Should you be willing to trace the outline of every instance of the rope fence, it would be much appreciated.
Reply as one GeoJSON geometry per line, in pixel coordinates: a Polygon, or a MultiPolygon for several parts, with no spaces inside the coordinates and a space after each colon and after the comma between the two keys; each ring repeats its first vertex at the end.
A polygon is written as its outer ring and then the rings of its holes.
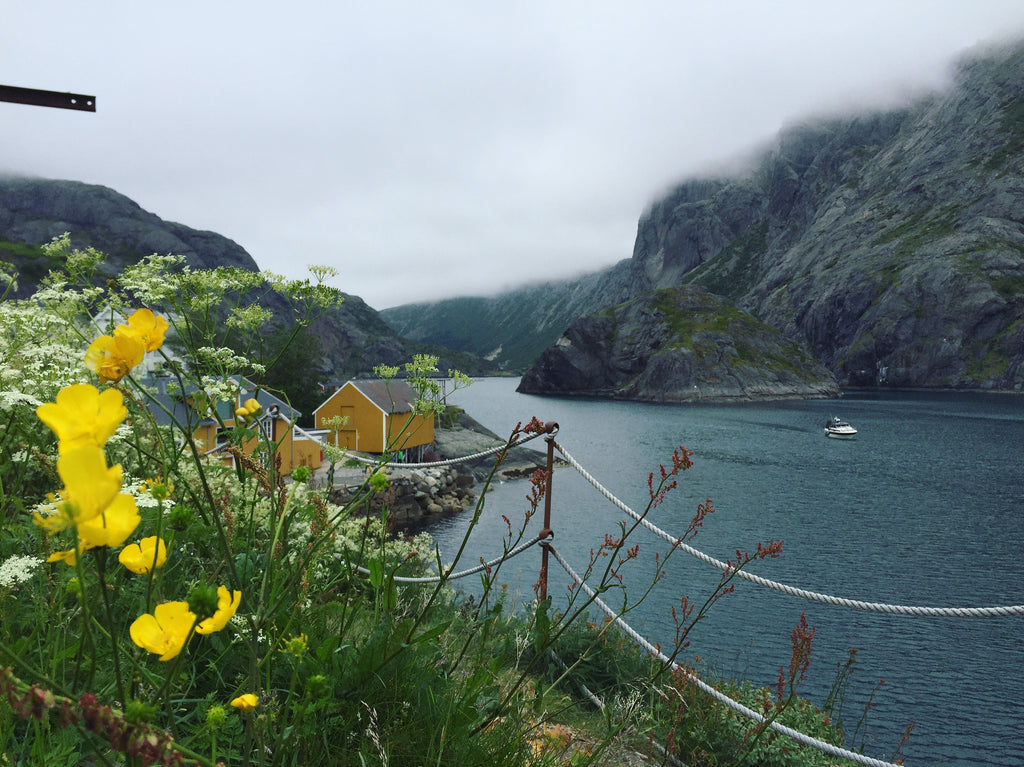
{"type": "MultiPolygon", "coordinates": [[[[766,719],[762,714],[735,701],[701,680],[690,671],[668,657],[625,622],[616,611],[607,606],[561,556],[553,546],[547,543],[546,547],[567,573],[587,594],[593,601],[617,626],[646,651],[664,663],[670,663],[673,668],[686,676],[689,682],[695,685],[704,692],[730,708],[747,717],[760,723],[766,723],[766,719]]],[[[812,737],[774,721],[767,725],[773,730],[790,738],[799,743],[813,747],[825,753],[853,761],[871,767],[898,767],[894,764],[862,755],[839,747],[812,737]]]]}
{"type": "MultiPolygon", "coordinates": [[[[494,456],[507,447],[518,447],[542,436],[547,436],[544,432],[530,434],[512,443],[497,444],[492,448],[464,456],[430,462],[408,463],[398,463],[393,465],[399,468],[410,469],[417,469],[434,468],[455,465],[494,456]]],[[[369,465],[376,465],[380,463],[380,459],[355,454],[351,454],[346,458],[369,465]]]]}
{"type": "MultiPolygon", "coordinates": [[[[639,524],[674,547],[723,572],[734,574],[751,582],[789,595],[827,604],[872,612],[906,616],[951,617],[965,618],[1019,616],[1024,615],[1024,605],[981,607],[936,607],[892,604],[844,598],[795,587],[738,569],[691,546],[655,525],[618,498],[593,477],[573,456],[554,440],[558,424],[547,424],[544,432],[531,435],[514,443],[516,447],[543,435],[548,442],[547,481],[545,500],[544,527],[539,535],[505,552],[499,557],[469,569],[436,576],[416,577],[393,577],[397,583],[433,583],[461,578],[497,566],[539,544],[542,548],[542,561],[539,584],[540,599],[546,595],[548,554],[552,555],[569,576],[608,617],[617,626],[646,652],[672,667],[705,693],[736,712],[800,743],[834,756],[872,767],[897,767],[895,764],[866,756],[817,739],[774,721],[769,722],[764,715],[732,699],[699,678],[690,670],[671,659],[623,620],[620,614],[604,603],[597,594],[574,570],[552,545],[550,510],[554,450],[607,500],[639,524]]],[[[428,468],[466,462],[493,455],[503,448],[499,446],[493,449],[443,461],[401,465],[410,468],[428,468]]],[[[586,689],[587,697],[602,709],[604,704],[586,689]]],[[[356,565],[358,572],[369,575],[368,569],[356,565]]],[[[369,461],[354,455],[355,460],[369,461]]]]}
{"type": "MultiPolygon", "coordinates": [[[[977,617],[998,617],[1024,615],[1024,605],[981,607],[934,607],[880,603],[844,598],[795,587],[754,574],[741,569],[734,574],[753,583],[793,596],[801,597],[813,601],[872,612],[912,616],[972,618],[977,617]]],[[[614,505],[644,527],[673,546],[722,571],[731,573],[735,569],[729,564],[713,557],[689,545],[655,525],[620,500],[599,482],[574,458],[561,446],[556,444],[557,449],[569,464],[589,483],[614,505]]]]}
{"type": "MultiPolygon", "coordinates": [[[[443,575],[418,577],[393,576],[396,583],[436,583],[442,581],[455,580],[484,571],[493,567],[499,565],[525,551],[537,544],[550,540],[552,535],[543,533],[515,547],[499,557],[468,569],[443,575]]],[[[370,570],[357,564],[353,569],[365,575],[370,575],[370,570]]]]}

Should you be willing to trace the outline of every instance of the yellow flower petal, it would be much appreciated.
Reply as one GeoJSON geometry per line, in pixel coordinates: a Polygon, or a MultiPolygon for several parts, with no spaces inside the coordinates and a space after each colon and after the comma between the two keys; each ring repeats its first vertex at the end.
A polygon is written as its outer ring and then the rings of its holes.
{"type": "Polygon", "coordinates": [[[241,591],[230,591],[224,586],[219,586],[218,591],[218,605],[215,614],[197,625],[196,632],[200,634],[209,634],[222,630],[235,614],[240,603],[241,591]]]}
{"type": "Polygon", "coordinates": [[[55,552],[48,557],[46,561],[49,563],[52,562],[62,561],[66,563],[70,566],[75,566],[77,562],[77,556],[78,552],[75,548],[70,550],[55,552]]]}
{"type": "Polygon", "coordinates": [[[127,325],[119,325],[114,332],[115,338],[119,335],[131,335],[135,337],[143,344],[145,351],[156,351],[163,343],[165,334],[168,328],[168,323],[162,316],[156,315],[147,308],[137,310],[129,319],[127,325]]]}
{"type": "Polygon", "coordinates": [[[244,712],[252,711],[259,703],[259,699],[255,694],[247,693],[233,699],[230,703],[230,705],[244,712]]]}
{"type": "Polygon", "coordinates": [[[59,392],[54,403],[47,403],[37,408],[37,415],[58,437],[59,449],[62,454],[88,444],[94,444],[102,447],[126,417],[127,413],[121,392],[109,388],[100,393],[94,386],[87,384],[74,384],[66,387],[59,392]]]}
{"type": "Polygon", "coordinates": [[[153,614],[145,614],[136,619],[130,626],[129,634],[135,644],[148,652],[159,655],[161,661],[171,660],[179,654],[187,641],[196,617],[188,608],[187,602],[167,602],[156,606],[153,614]]]}
{"type": "Polygon", "coordinates": [[[145,342],[134,334],[122,334],[113,336],[100,336],[92,342],[85,355],[85,363],[88,368],[97,374],[102,382],[118,382],[143,359],[146,349],[145,342]]]}
{"type": "Polygon", "coordinates": [[[65,488],[61,495],[71,507],[71,513],[76,524],[80,524],[101,514],[120,492],[122,481],[122,471],[120,465],[107,468],[105,453],[97,445],[86,445],[59,456],[57,463],[58,474],[64,482],[65,488]]]}
{"type": "Polygon", "coordinates": [[[127,546],[120,552],[119,557],[121,564],[131,571],[138,574],[144,574],[149,572],[153,569],[161,567],[166,561],[167,553],[166,546],[163,540],[154,536],[150,536],[127,546]]]}
{"type": "Polygon", "coordinates": [[[82,547],[86,549],[102,546],[115,547],[121,546],[137,527],[141,520],[133,496],[126,494],[118,494],[102,514],[78,524],[77,530],[82,547]]]}

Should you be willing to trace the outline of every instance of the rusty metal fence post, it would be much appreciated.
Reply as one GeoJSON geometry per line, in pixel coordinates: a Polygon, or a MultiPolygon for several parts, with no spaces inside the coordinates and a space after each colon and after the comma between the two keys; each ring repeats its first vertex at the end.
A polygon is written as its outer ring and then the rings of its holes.
{"type": "MultiPolygon", "coordinates": [[[[543,526],[540,535],[549,539],[554,534],[551,525],[551,504],[553,480],[554,456],[554,437],[558,430],[558,424],[552,421],[545,424],[547,448],[544,513],[543,526]]],[[[541,543],[542,555],[539,579],[538,597],[542,602],[547,596],[547,584],[549,553],[547,544],[541,543]]]]}

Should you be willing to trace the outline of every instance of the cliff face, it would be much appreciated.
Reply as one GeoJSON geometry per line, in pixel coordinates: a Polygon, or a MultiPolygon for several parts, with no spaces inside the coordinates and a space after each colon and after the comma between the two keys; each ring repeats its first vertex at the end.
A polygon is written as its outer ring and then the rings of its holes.
{"type": "Polygon", "coordinates": [[[544,351],[534,366],[524,375],[518,390],[527,393],[600,396],[641,401],[676,402],[827,397],[838,396],[839,389],[831,373],[804,348],[699,287],[679,286],[652,292],[600,314],[578,319],[557,342],[544,351]]]}
{"type": "MultiPolygon", "coordinates": [[[[207,269],[223,266],[259,271],[257,264],[241,246],[226,237],[161,219],[112,189],[80,182],[0,176],[0,257],[19,273],[19,298],[31,295],[38,280],[52,267],[36,247],[68,231],[75,248],[93,247],[109,256],[101,268],[104,277],[116,275],[127,265],[153,253],[184,256],[191,267],[207,269]]],[[[441,355],[440,369],[457,368],[474,375],[491,370],[490,366],[468,355],[408,341],[395,332],[358,296],[347,296],[339,308],[317,320],[312,327],[324,352],[315,373],[321,380],[335,380],[369,372],[379,363],[398,365],[410,360],[415,352],[429,352],[441,355]]],[[[286,317],[285,307],[272,295],[264,299],[267,307],[286,317]]]]}
{"type": "MultiPolygon", "coordinates": [[[[1024,390],[1024,45],[1020,45],[963,62],[952,88],[899,110],[812,123],[787,130],[752,172],[740,177],[686,181],[649,207],[640,220],[631,260],[561,289],[588,312],[678,284],[701,285],[809,348],[843,386],[1024,390]],[[603,292],[590,289],[585,281],[601,284],[603,292]]],[[[549,301],[551,317],[569,305],[558,292],[528,294],[536,309],[518,316],[520,345],[551,338],[552,328],[541,330],[532,318],[544,316],[543,301],[549,301]]],[[[423,338],[440,338],[447,328],[442,314],[422,324],[423,338]]],[[[410,327],[432,310],[427,306],[403,316],[410,327]]],[[[506,299],[480,299],[483,316],[506,299]]],[[[400,310],[384,314],[390,323],[400,310]]]]}
{"type": "Polygon", "coordinates": [[[644,289],[686,283],[706,286],[793,338],[805,341],[844,385],[992,389],[1024,389],[1024,48],[962,65],[955,89],[902,111],[810,125],[788,132],[755,172],[743,179],[685,184],[652,207],[641,220],[631,266],[636,284],[644,289]]]}

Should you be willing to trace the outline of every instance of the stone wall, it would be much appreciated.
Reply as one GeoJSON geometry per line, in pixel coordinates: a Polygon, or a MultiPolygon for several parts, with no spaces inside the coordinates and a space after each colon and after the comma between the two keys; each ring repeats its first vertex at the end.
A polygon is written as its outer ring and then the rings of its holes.
{"type": "MultiPolygon", "coordinates": [[[[375,496],[356,513],[379,514],[382,504],[387,503],[391,517],[397,525],[427,521],[432,517],[459,512],[475,501],[474,478],[468,471],[462,471],[455,467],[415,468],[406,469],[399,466],[392,466],[388,468],[389,488],[375,496]]],[[[358,495],[367,474],[363,472],[355,476],[337,477],[331,500],[340,505],[348,502],[358,495]]]]}

